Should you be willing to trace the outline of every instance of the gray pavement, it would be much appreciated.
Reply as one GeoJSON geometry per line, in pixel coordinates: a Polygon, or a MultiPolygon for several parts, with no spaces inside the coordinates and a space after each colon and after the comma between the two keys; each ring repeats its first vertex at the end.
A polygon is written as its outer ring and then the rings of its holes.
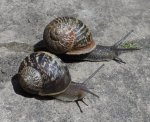
{"type": "Polygon", "coordinates": [[[0,122],[150,122],[150,42],[150,0],[83,0],[79,1],[75,0],[66,1],[54,0],[1,0],[0,3],[0,75],[0,122]],[[134,29],[134,33],[126,41],[133,41],[143,48],[142,50],[134,52],[122,54],[120,57],[127,63],[125,64],[119,64],[113,61],[107,62],[84,62],[69,64],[67,64],[71,74],[73,81],[80,81],[88,77],[91,73],[95,71],[97,67],[104,63],[105,65],[88,84],[92,91],[100,96],[99,100],[90,94],[85,97],[85,101],[88,105],[81,104],[84,113],[80,113],[79,109],[74,102],[68,103],[49,98],[41,98],[37,96],[29,95],[22,92],[16,79],[16,73],[18,72],[19,64],[32,50],[28,50],[27,48],[34,45],[42,40],[42,36],[44,28],[50,21],[59,16],[71,16],[76,17],[83,21],[90,29],[97,44],[106,45],[112,45],[129,31],[134,29]],[[24,43],[18,47],[14,45],[14,42],[24,43]]]}

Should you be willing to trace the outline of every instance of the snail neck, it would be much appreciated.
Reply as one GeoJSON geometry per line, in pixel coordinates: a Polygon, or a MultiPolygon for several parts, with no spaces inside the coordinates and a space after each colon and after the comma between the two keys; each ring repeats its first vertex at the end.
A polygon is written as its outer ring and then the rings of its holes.
{"type": "Polygon", "coordinates": [[[85,60],[94,61],[107,61],[114,60],[116,57],[117,59],[120,54],[129,52],[139,50],[139,48],[120,48],[113,45],[114,46],[105,46],[97,45],[96,48],[90,53],[85,55],[87,56],[83,59],[85,60]]]}
{"type": "Polygon", "coordinates": [[[57,55],[65,62],[78,62],[83,61],[98,62],[107,61],[114,60],[119,63],[126,63],[123,61],[118,57],[120,54],[134,51],[139,50],[139,48],[120,48],[113,46],[107,46],[97,45],[95,49],[89,53],[85,54],[77,55],[57,55]]]}
{"type": "Polygon", "coordinates": [[[96,62],[107,61],[111,60],[115,57],[117,56],[115,52],[114,52],[110,46],[105,46],[97,45],[94,50],[89,53],[77,55],[59,55],[60,58],[64,60],[62,61],[68,62],[72,62],[85,61],[96,62]]]}
{"type": "Polygon", "coordinates": [[[71,82],[71,83],[67,89],[62,93],[56,96],[54,96],[55,98],[63,101],[73,102],[74,101],[83,99],[86,95],[88,93],[89,93],[97,97],[99,97],[97,95],[90,91],[88,89],[85,84],[81,83],[71,82]]]}
{"type": "Polygon", "coordinates": [[[76,102],[76,103],[80,110],[80,112],[83,112],[80,105],[79,106],[79,101],[83,102],[86,106],[87,105],[83,100],[83,98],[87,95],[85,94],[89,93],[97,97],[98,97],[97,95],[87,89],[86,85],[83,83],[79,83],[71,82],[71,83],[65,92],[62,93],[56,96],[54,96],[55,98],[62,101],[71,102],[76,102]]]}

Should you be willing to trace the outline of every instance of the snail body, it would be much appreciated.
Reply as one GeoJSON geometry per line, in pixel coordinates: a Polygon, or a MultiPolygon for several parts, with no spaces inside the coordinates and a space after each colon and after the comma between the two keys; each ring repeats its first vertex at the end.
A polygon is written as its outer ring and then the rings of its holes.
{"type": "MultiPolygon", "coordinates": [[[[82,100],[86,95],[88,93],[92,94],[97,97],[99,97],[97,95],[90,91],[88,89],[85,83],[78,83],[71,81],[71,77],[68,69],[66,65],[59,58],[54,55],[47,52],[41,51],[39,52],[35,52],[26,57],[21,63],[19,69],[18,73],[20,77],[19,76],[19,81],[22,88],[27,92],[31,94],[36,94],[42,96],[51,96],[57,99],[65,101],[76,101],[74,102],[82,101],[83,103],[83,100],[82,100]]],[[[100,68],[99,69],[95,71],[97,72],[100,68]]],[[[82,111],[80,107],[81,113],[82,111]]]]}
{"type": "Polygon", "coordinates": [[[132,30],[119,41],[112,46],[108,46],[96,45],[95,41],[94,41],[91,33],[87,26],[80,20],[77,19],[72,17],[59,17],[50,22],[46,27],[44,31],[43,38],[44,41],[48,50],[53,53],[56,54],[60,55],[64,54],[67,55],[62,57],[72,58],[74,60],[99,61],[105,61],[114,60],[118,62],[119,63],[125,63],[118,57],[121,53],[135,50],[138,50],[138,48],[127,48],[123,49],[118,47],[122,44],[122,42],[134,31],[132,30]]]}

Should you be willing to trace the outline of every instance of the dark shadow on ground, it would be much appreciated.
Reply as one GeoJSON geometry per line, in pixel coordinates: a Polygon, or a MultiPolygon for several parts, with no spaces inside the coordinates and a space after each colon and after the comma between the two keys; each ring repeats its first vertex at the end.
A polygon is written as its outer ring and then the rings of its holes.
{"type": "Polygon", "coordinates": [[[44,51],[48,52],[46,45],[42,39],[41,41],[40,41],[34,45],[34,52],[40,51],[44,51]]]}
{"type": "Polygon", "coordinates": [[[40,100],[53,100],[54,98],[50,96],[45,96],[33,95],[28,93],[23,90],[19,82],[19,74],[17,74],[13,76],[11,80],[11,82],[13,86],[13,88],[16,94],[29,98],[34,98],[40,100]]]}
{"type": "MultiPolygon", "coordinates": [[[[82,62],[84,61],[82,59],[86,58],[88,54],[74,56],[62,54],[53,54],[56,55],[60,58],[61,58],[62,61],[66,63],[75,63],[83,61],[82,62]],[[79,60],[80,59],[82,60],[79,60]]],[[[49,52],[47,47],[46,46],[46,45],[42,39],[41,41],[40,41],[34,45],[34,52],[40,51],[44,51],[49,52]]]]}

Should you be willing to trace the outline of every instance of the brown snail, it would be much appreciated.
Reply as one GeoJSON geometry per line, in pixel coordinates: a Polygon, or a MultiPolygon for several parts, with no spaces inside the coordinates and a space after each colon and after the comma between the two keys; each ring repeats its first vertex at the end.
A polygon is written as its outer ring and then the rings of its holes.
{"type": "Polygon", "coordinates": [[[87,87],[85,82],[91,79],[100,69],[103,65],[101,66],[91,75],[83,82],[82,83],[78,83],[71,81],[71,77],[68,69],[66,65],[58,58],[54,55],[47,52],[42,51],[40,52],[35,52],[26,57],[21,63],[18,73],[19,75],[19,81],[22,88],[27,92],[31,94],[37,94],[41,96],[51,96],[57,99],[65,101],[75,101],[80,109],[81,113],[82,112],[81,108],[78,102],[78,101],[82,101],[84,103],[83,99],[87,93],[89,93],[97,97],[99,97],[97,95],[90,91],[87,87]]]}
{"type": "Polygon", "coordinates": [[[118,62],[119,63],[126,63],[117,56],[124,52],[132,51],[134,50],[138,50],[138,48],[119,48],[119,47],[123,42],[133,31],[134,30],[132,30],[120,40],[112,46],[106,46],[96,45],[95,41],[93,40],[92,35],[88,28],[82,21],[72,17],[59,17],[50,22],[46,27],[44,31],[43,38],[43,39],[46,44],[47,49],[51,52],[55,54],[64,54],[66,55],[61,57],[64,58],[70,59],[69,58],[74,60],[93,61],[105,61],[114,60],[118,62]]]}

